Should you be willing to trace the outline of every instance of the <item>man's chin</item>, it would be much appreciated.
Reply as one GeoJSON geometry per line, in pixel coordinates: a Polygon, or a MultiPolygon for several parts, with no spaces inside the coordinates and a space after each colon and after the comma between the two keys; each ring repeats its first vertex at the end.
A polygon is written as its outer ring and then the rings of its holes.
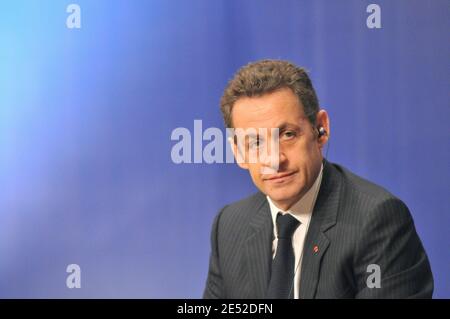
{"type": "Polygon", "coordinates": [[[286,192],[282,192],[281,190],[279,191],[266,193],[267,196],[275,203],[281,204],[284,206],[290,206],[297,202],[299,199],[299,194],[297,193],[290,194],[286,192]]]}

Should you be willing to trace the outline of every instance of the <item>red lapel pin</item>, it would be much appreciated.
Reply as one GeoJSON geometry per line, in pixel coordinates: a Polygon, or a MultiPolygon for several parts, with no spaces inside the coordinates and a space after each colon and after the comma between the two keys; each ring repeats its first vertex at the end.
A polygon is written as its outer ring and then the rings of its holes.
{"type": "Polygon", "coordinates": [[[313,251],[316,255],[319,251],[319,248],[317,245],[313,247],[313,251]]]}

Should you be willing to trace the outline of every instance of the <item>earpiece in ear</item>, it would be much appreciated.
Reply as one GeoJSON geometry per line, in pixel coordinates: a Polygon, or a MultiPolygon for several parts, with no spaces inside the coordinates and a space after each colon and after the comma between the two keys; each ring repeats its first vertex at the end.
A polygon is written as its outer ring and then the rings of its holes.
{"type": "Polygon", "coordinates": [[[318,130],[318,138],[319,138],[327,134],[326,130],[322,127],[319,127],[318,130]]]}

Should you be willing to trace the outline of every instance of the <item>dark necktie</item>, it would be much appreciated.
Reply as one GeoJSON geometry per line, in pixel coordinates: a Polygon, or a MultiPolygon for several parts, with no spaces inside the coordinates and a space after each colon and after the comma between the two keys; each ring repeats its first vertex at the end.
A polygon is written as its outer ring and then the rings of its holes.
{"type": "Polygon", "coordinates": [[[294,277],[295,259],[292,244],[292,237],[300,222],[291,215],[278,213],[276,219],[278,238],[277,248],[275,257],[272,263],[272,269],[271,276],[267,293],[267,299],[286,299],[293,298],[294,277]]]}

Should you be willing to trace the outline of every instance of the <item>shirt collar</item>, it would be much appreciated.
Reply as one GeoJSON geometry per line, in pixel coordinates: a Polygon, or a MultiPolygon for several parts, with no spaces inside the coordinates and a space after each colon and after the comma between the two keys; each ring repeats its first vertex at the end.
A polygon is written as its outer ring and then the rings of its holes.
{"type": "Polygon", "coordinates": [[[307,224],[311,216],[313,209],[317,196],[321,183],[323,171],[323,165],[322,163],[320,171],[312,187],[307,191],[305,195],[296,202],[291,208],[286,211],[279,209],[272,201],[269,196],[266,196],[269,203],[272,219],[276,236],[276,218],[278,213],[280,212],[283,214],[289,213],[290,214],[303,224],[307,224]]]}

